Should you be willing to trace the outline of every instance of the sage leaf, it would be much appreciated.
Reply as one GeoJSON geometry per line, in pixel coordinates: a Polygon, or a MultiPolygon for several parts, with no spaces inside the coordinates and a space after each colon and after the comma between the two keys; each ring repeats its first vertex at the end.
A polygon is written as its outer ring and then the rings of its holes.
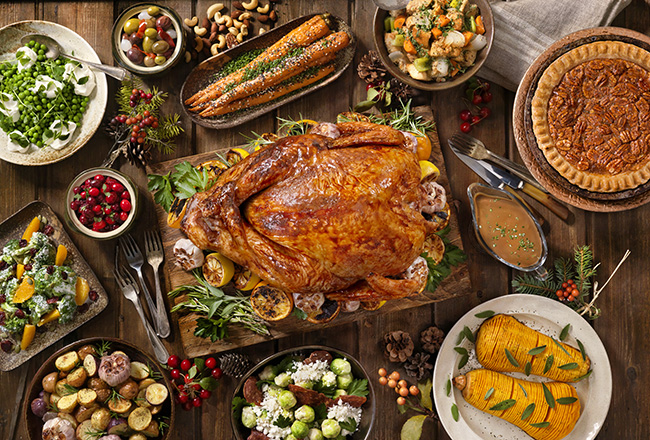
{"type": "Polygon", "coordinates": [[[530,425],[534,427],[537,428],[544,428],[549,426],[550,424],[550,422],[546,421],[547,422],[534,423],[530,425]]]}
{"type": "Polygon", "coordinates": [[[572,358],[571,354],[564,348],[562,344],[553,338],[551,338],[554,343],[565,352],[568,356],[572,358]]]}
{"type": "Polygon", "coordinates": [[[465,348],[461,347],[455,347],[454,350],[461,355],[468,355],[468,351],[465,348]]]}
{"type": "Polygon", "coordinates": [[[489,318],[495,315],[495,312],[491,310],[488,310],[475,314],[475,317],[482,319],[485,318],[489,318]]]}
{"type": "Polygon", "coordinates": [[[451,394],[451,386],[452,384],[450,379],[448,379],[446,385],[446,395],[448,398],[451,394]]]}
{"type": "Polygon", "coordinates": [[[512,407],[516,404],[516,400],[514,399],[506,399],[489,408],[490,411],[498,411],[505,410],[512,407]]]}
{"type": "Polygon", "coordinates": [[[420,398],[420,402],[423,407],[431,411],[433,407],[432,397],[431,399],[432,391],[432,380],[428,379],[425,383],[418,383],[417,386],[420,392],[419,394],[420,398]]]}
{"type": "Polygon", "coordinates": [[[518,368],[520,367],[520,365],[511,353],[507,348],[504,349],[506,357],[510,363],[514,366],[518,368]]]}
{"type": "Polygon", "coordinates": [[[526,407],[521,416],[521,420],[524,420],[528,418],[534,411],[535,407],[535,403],[531,403],[526,407]]]}
{"type": "Polygon", "coordinates": [[[532,364],[529,362],[527,362],[525,366],[525,372],[526,376],[530,376],[532,368],[532,364]]]}
{"type": "Polygon", "coordinates": [[[572,370],[578,368],[578,364],[576,363],[568,363],[557,367],[560,369],[565,370],[572,370]]]}
{"type": "Polygon", "coordinates": [[[577,402],[577,398],[573,397],[561,397],[563,398],[556,399],[556,401],[558,404],[567,405],[574,403],[576,400],[577,402]]]}
{"type": "Polygon", "coordinates": [[[460,360],[458,366],[458,368],[459,370],[463,368],[467,363],[469,359],[469,355],[463,355],[460,360]]]}
{"type": "Polygon", "coordinates": [[[524,394],[525,397],[528,398],[528,396],[527,392],[524,388],[519,382],[518,384],[524,394]]]}
{"type": "Polygon", "coordinates": [[[484,399],[484,400],[488,400],[494,392],[496,388],[492,387],[486,392],[484,399]]]}
{"type": "Polygon", "coordinates": [[[567,337],[571,326],[570,324],[567,324],[562,330],[559,337],[560,341],[564,341],[567,337]]]}
{"type": "Polygon", "coordinates": [[[400,435],[400,440],[418,440],[421,438],[423,425],[427,415],[418,415],[410,418],[406,421],[402,427],[400,435]]]}
{"type": "Polygon", "coordinates": [[[593,370],[590,370],[589,372],[584,375],[580,377],[573,381],[575,382],[573,383],[581,381],[587,378],[592,374],[593,370]]]}
{"type": "Polygon", "coordinates": [[[451,411],[453,419],[457,422],[458,422],[459,418],[459,413],[458,408],[456,404],[452,404],[451,411]]]}
{"type": "Polygon", "coordinates": [[[466,326],[464,326],[463,332],[465,335],[465,336],[470,342],[475,343],[475,339],[474,335],[470,329],[466,326]]]}
{"type": "Polygon", "coordinates": [[[460,345],[462,343],[466,336],[464,333],[464,331],[461,331],[459,334],[458,338],[456,342],[456,345],[460,345]]]}
{"type": "Polygon", "coordinates": [[[549,371],[553,364],[554,360],[554,355],[550,354],[552,355],[549,355],[546,361],[545,366],[543,372],[543,374],[545,374],[549,371]]]}
{"type": "Polygon", "coordinates": [[[586,356],[584,346],[580,340],[576,339],[578,346],[581,354],[584,362],[586,360],[586,356]]]}
{"type": "Polygon", "coordinates": [[[542,345],[529,350],[528,354],[532,356],[534,356],[540,354],[545,350],[546,346],[547,345],[542,345]]]}
{"type": "Polygon", "coordinates": [[[554,408],[555,406],[555,400],[552,394],[548,388],[545,383],[542,382],[543,391],[544,393],[545,399],[550,408],[554,408]]]}

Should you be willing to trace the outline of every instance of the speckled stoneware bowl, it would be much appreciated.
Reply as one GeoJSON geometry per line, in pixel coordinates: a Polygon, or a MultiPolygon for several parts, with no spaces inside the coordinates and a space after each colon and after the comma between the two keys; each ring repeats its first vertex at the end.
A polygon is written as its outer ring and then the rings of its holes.
{"type": "MultiPolygon", "coordinates": [[[[307,358],[312,352],[319,350],[324,350],[335,356],[343,357],[350,362],[352,369],[352,373],[355,378],[360,378],[368,380],[368,389],[367,402],[362,406],[363,411],[359,428],[354,434],[346,438],[353,440],[368,440],[379,437],[371,436],[372,428],[374,424],[376,408],[374,391],[372,381],[359,361],[347,353],[338,349],[330,347],[317,345],[311,345],[292,348],[278,352],[268,357],[260,362],[248,371],[241,379],[233,394],[233,399],[237,396],[241,396],[242,389],[245,382],[251,375],[258,374],[268,365],[279,363],[285,357],[291,355],[296,355],[307,358]]],[[[240,420],[235,420],[232,411],[230,415],[232,429],[236,440],[246,440],[250,432],[250,429],[244,428],[240,420]]]]}
{"type": "Polygon", "coordinates": [[[57,351],[45,361],[31,380],[26,392],[22,409],[22,416],[28,435],[28,440],[41,440],[43,421],[32,413],[30,407],[32,400],[38,397],[39,393],[42,389],[42,380],[47,374],[56,371],[55,362],[57,357],[70,351],[76,351],[85,345],[98,345],[104,343],[110,343],[110,352],[120,350],[127,354],[131,360],[141,362],[149,366],[152,371],[163,376],[159,381],[169,389],[169,396],[162,405],[161,414],[168,426],[162,435],[158,436],[155,440],[165,440],[172,436],[177,437],[174,433],[175,405],[173,401],[173,395],[172,386],[163,367],[158,364],[154,358],[134,345],[123,340],[108,337],[104,338],[95,337],[79,340],[57,351]]]}
{"type": "MultiPolygon", "coordinates": [[[[11,152],[6,149],[8,138],[5,132],[0,130],[0,159],[16,164],[29,166],[44,165],[60,161],[72,155],[86,144],[96,131],[102,120],[107,103],[108,91],[107,82],[104,73],[94,70],[96,86],[91,94],[89,103],[78,128],[73,135],[70,143],[61,149],[43,148],[38,151],[27,154],[11,152]]],[[[101,64],[101,61],[89,43],[73,31],[61,25],[47,21],[29,20],[11,24],[0,29],[0,61],[4,61],[22,46],[20,39],[27,34],[39,34],[46,35],[57,41],[65,53],[73,54],[82,59],[101,64]]]]}
{"type": "Polygon", "coordinates": [[[487,40],[487,46],[477,53],[475,63],[466,72],[456,76],[451,79],[444,82],[426,81],[417,80],[413,78],[408,74],[401,71],[389,58],[388,51],[384,42],[384,20],[389,15],[389,11],[377,8],[374,16],[373,33],[376,51],[378,52],[381,60],[391,75],[403,82],[417,89],[429,91],[437,91],[452,88],[464,83],[477,73],[485,61],[491,49],[495,30],[492,11],[488,0],[470,0],[470,3],[475,4],[479,7],[480,13],[483,19],[486,32],[484,34],[487,40]]]}
{"type": "Polygon", "coordinates": [[[91,290],[95,290],[98,296],[96,301],[88,300],[88,309],[82,313],[76,313],[71,321],[63,324],[54,321],[38,328],[35,338],[26,350],[17,353],[0,351],[0,371],[8,371],[16,368],[40,352],[72,332],[104,310],[108,304],[108,295],[91,268],[73,243],[56,215],[48,205],[39,201],[34,201],[0,223],[0,247],[4,245],[8,240],[21,237],[27,226],[34,217],[41,216],[47,219],[48,223],[54,227],[52,238],[56,244],[62,244],[67,248],[70,265],[76,273],[86,279],[91,290]]]}

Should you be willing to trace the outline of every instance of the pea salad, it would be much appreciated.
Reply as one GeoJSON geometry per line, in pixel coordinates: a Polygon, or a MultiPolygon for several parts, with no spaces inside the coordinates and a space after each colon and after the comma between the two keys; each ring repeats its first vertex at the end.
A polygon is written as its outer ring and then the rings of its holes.
{"type": "Polygon", "coordinates": [[[60,56],[54,60],[46,58],[47,47],[31,40],[27,45],[18,49],[11,57],[0,64],[0,127],[7,135],[8,141],[5,147],[8,151],[27,154],[44,148],[61,149],[68,144],[81,121],[89,102],[89,96],[95,88],[95,78],[93,73],[87,66],[60,56]]]}

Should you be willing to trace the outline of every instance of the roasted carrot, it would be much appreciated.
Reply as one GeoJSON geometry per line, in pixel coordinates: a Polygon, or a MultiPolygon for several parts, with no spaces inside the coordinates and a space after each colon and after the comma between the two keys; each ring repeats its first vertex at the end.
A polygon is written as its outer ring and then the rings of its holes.
{"type": "Polygon", "coordinates": [[[431,31],[433,38],[435,39],[439,38],[442,34],[442,31],[438,28],[433,28],[431,31]]]}
{"type": "Polygon", "coordinates": [[[287,59],[287,61],[276,67],[271,71],[260,75],[247,81],[242,82],[226,93],[221,96],[215,101],[214,106],[218,107],[226,105],[232,102],[246,97],[272,86],[276,85],[302,71],[306,68],[315,65],[316,62],[334,54],[348,45],[350,40],[349,36],[344,30],[330,35],[305,48],[303,52],[298,56],[287,59]]]}
{"type": "Polygon", "coordinates": [[[404,50],[408,53],[413,54],[417,54],[417,49],[416,51],[415,47],[408,37],[406,38],[404,42],[404,50]]]}
{"type": "Polygon", "coordinates": [[[469,44],[474,36],[475,35],[473,32],[467,31],[465,31],[462,33],[465,38],[465,46],[469,45],[469,44]]]}
{"type": "Polygon", "coordinates": [[[485,32],[485,27],[481,16],[480,15],[475,18],[476,24],[477,34],[484,34],[485,32]]]}
{"type": "Polygon", "coordinates": [[[397,29],[398,29],[404,26],[406,18],[404,15],[401,15],[397,17],[394,22],[394,28],[397,29]]]}
{"type": "Polygon", "coordinates": [[[229,84],[239,81],[243,78],[246,69],[253,69],[260,65],[280,58],[285,55],[293,48],[307,46],[330,32],[329,28],[323,15],[317,15],[288,33],[253,60],[246,66],[217,81],[194,95],[185,101],[186,105],[193,105],[197,106],[205,103],[220,96],[229,84]]]}
{"type": "Polygon", "coordinates": [[[221,107],[211,108],[209,113],[202,113],[201,116],[210,117],[230,113],[242,109],[251,107],[268,102],[311,84],[325,77],[334,71],[334,66],[330,65],[322,68],[314,75],[305,77],[304,79],[291,82],[292,78],[277,86],[265,90],[257,94],[231,103],[221,107]]]}
{"type": "Polygon", "coordinates": [[[450,23],[451,20],[445,15],[440,15],[437,23],[439,26],[443,27],[450,23]]]}

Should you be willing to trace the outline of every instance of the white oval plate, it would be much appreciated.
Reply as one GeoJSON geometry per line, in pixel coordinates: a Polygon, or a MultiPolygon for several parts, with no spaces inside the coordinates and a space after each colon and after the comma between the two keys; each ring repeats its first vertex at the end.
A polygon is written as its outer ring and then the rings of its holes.
{"type": "MultiPolygon", "coordinates": [[[[8,138],[6,133],[0,129],[0,159],[14,164],[31,166],[44,165],[60,161],[72,155],[87,143],[94,134],[101,123],[104,115],[108,97],[108,88],[105,74],[93,69],[96,81],[96,86],[90,96],[89,103],[81,121],[79,130],[74,133],[71,142],[62,149],[42,148],[37,151],[26,154],[11,152],[6,149],[8,138]]],[[[0,61],[4,61],[22,45],[20,41],[23,36],[29,34],[41,34],[49,36],[57,41],[64,52],[92,62],[101,63],[101,61],[89,43],[73,31],[61,25],[47,21],[29,20],[14,23],[0,29],[0,61]]]]}
{"type": "MultiPolygon", "coordinates": [[[[470,352],[470,361],[460,371],[457,367],[461,356],[454,350],[459,335],[465,326],[475,332],[484,319],[475,317],[478,313],[490,310],[499,313],[509,314],[530,327],[543,333],[557,338],[562,330],[567,324],[571,324],[568,338],[564,342],[577,348],[576,338],[582,342],[590,359],[593,372],[589,377],[575,384],[581,405],[581,415],[574,429],[562,440],[591,440],[595,438],[604,423],[610,404],[612,392],[612,379],[611,368],[606,350],[597,334],[588,322],[568,307],[555,300],[540,296],[521,294],[510,294],[486,302],[469,311],[455,324],[442,344],[436,363],[433,378],[433,395],[440,419],[445,429],[453,440],[487,440],[491,439],[528,440],[532,439],[524,431],[506,421],[481,411],[465,402],[461,392],[453,387],[450,396],[446,395],[447,381],[456,376],[481,367],[476,358],[473,344],[466,339],[460,344],[470,352]],[[452,417],[451,408],[454,403],[458,406],[460,417],[457,423],[452,417]]],[[[548,380],[540,377],[506,373],[515,377],[535,381],[548,380]]]]}

